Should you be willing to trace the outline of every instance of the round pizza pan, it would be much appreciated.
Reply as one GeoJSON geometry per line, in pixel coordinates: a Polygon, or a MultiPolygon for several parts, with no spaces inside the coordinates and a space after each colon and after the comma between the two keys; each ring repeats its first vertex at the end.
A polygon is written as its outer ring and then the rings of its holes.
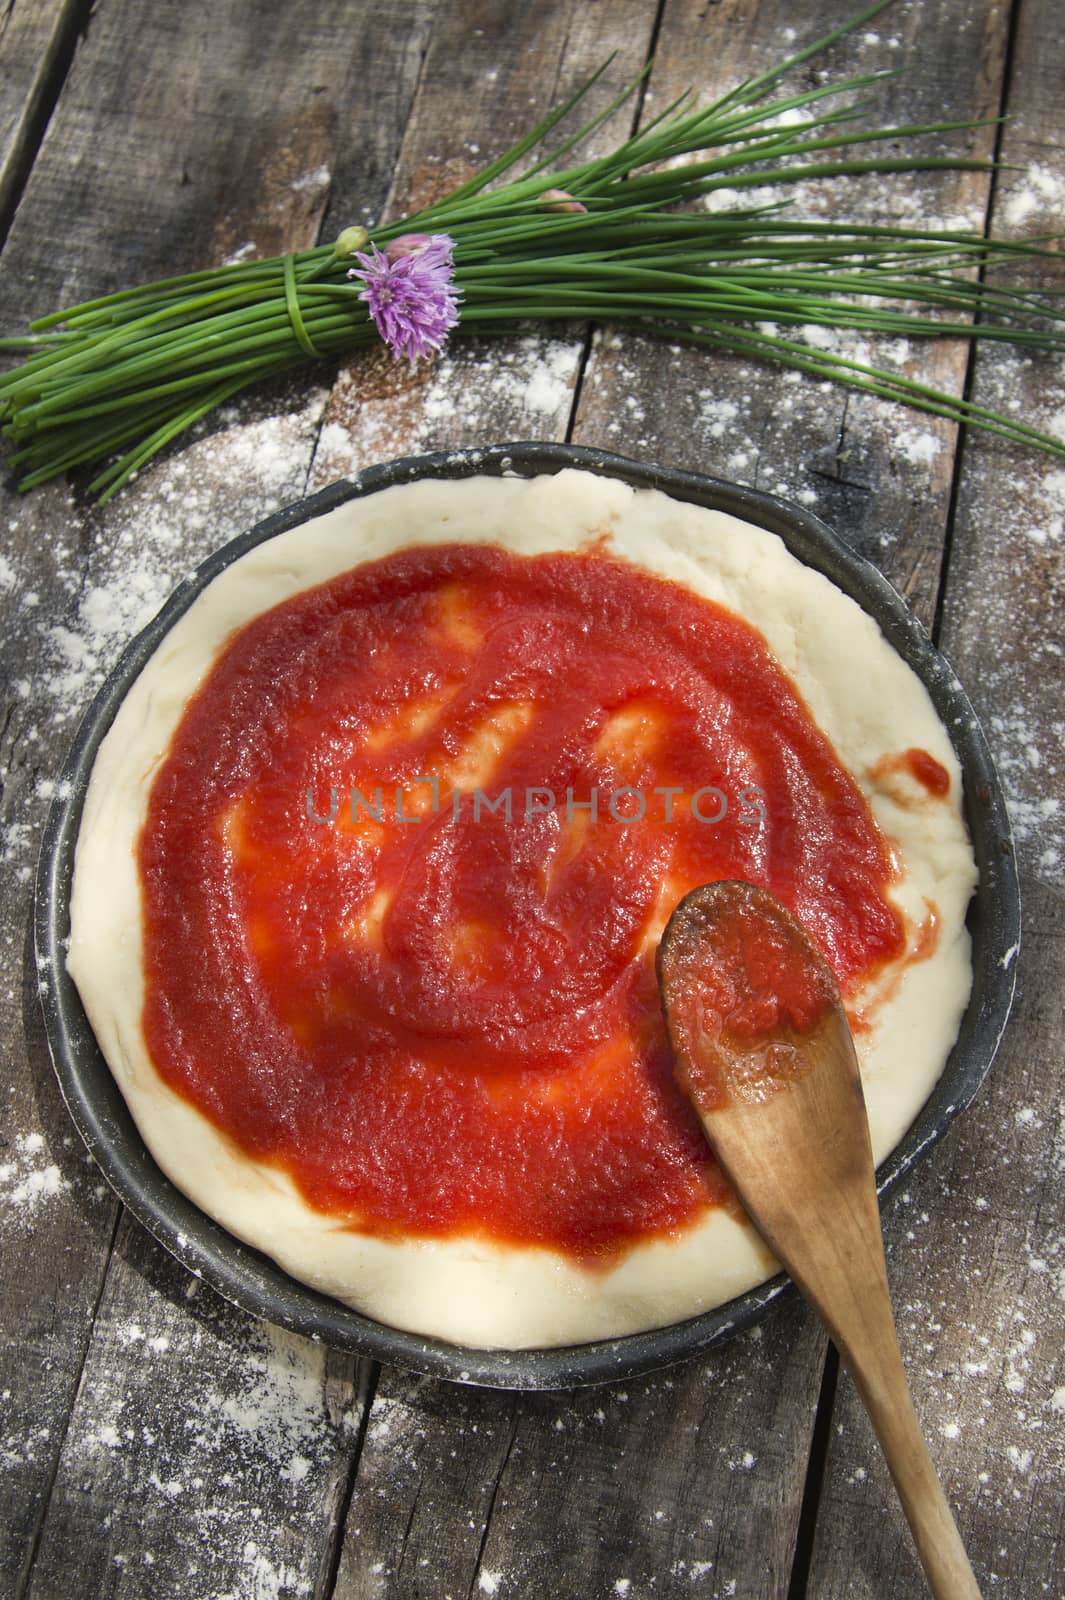
{"type": "Polygon", "coordinates": [[[47,1040],[62,1094],[85,1143],[118,1196],[143,1225],[181,1262],[241,1309],[322,1342],[427,1375],[503,1389],[560,1389],[626,1378],[690,1357],[755,1322],[790,1285],[783,1274],[716,1309],[672,1325],[619,1338],[566,1347],[505,1351],[463,1347],[385,1326],[292,1279],[268,1257],[237,1239],[195,1206],[164,1175],[146,1149],[95,1040],[65,962],[71,880],[83,802],[96,753],[125,695],[169,629],[213,578],[252,547],[358,496],[421,478],[460,478],[480,473],[529,476],[576,467],[737,516],[778,534],[795,557],[824,574],[876,620],[887,640],[923,681],[955,748],[963,773],[966,815],[980,877],[968,915],[973,965],[972,994],[944,1072],[914,1124],[877,1172],[880,1194],[889,1193],[976,1094],[994,1058],[1012,1003],[1021,927],[1015,857],[1007,811],[983,733],[955,673],[888,582],[808,511],[767,494],[702,475],[641,464],[605,452],[561,445],[523,443],[405,458],[372,468],[274,514],[211,556],[178,588],[157,616],[129,645],[90,706],[69,753],[45,828],[35,899],[35,943],[47,1040]]]}

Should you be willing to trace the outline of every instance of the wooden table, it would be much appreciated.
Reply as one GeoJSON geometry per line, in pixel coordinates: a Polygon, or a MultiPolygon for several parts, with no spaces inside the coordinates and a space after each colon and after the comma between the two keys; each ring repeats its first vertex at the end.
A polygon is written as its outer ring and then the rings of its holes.
{"type": "MultiPolygon", "coordinates": [[[[888,574],[951,657],[982,714],[1013,804],[1026,897],[1021,993],[1004,1047],[981,1097],[885,1212],[892,1284],[916,1401],[986,1594],[1028,1600],[1065,1594],[1065,1402],[1061,924],[1064,473],[1034,454],[757,366],[592,328],[549,336],[533,329],[502,341],[458,341],[437,365],[410,373],[380,354],[257,393],[155,466],[104,512],[62,482],[23,498],[4,488],[3,623],[3,1123],[0,1129],[0,1595],[178,1600],[482,1596],[912,1598],[923,1591],[915,1556],[868,1426],[815,1321],[793,1300],[745,1336],[675,1370],[600,1390],[526,1397],[450,1386],[332,1352],[236,1312],[175,1262],[123,1213],[71,1129],[45,1053],[28,932],[35,853],[55,774],[80,714],[118,649],[197,559],[277,505],[373,461],[411,450],[516,438],[571,439],[753,483],[807,503],[888,574]]],[[[842,0],[538,0],[388,0],[153,0],[19,0],[0,16],[2,325],[147,277],[331,238],[342,226],[408,210],[489,159],[612,52],[597,105],[655,55],[644,116],[690,84],[707,94],[812,39],[849,12],[842,0]]],[[[877,19],[803,73],[906,68],[882,93],[892,119],[997,118],[957,144],[1017,164],[1000,175],[946,173],[836,188],[840,211],[946,219],[1018,233],[1062,228],[1065,11],[1051,0],[911,0],[877,19]]],[[[1065,430],[1065,368],[945,345],[910,352],[911,370],[1065,430]]]]}

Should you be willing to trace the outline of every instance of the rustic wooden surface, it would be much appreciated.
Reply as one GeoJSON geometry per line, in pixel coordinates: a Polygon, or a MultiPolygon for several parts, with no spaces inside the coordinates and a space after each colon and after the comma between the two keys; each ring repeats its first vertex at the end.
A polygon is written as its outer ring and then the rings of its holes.
{"type": "MultiPolygon", "coordinates": [[[[1061,1010],[1061,619],[1063,474],[1041,461],[916,417],[737,362],[593,329],[458,343],[433,368],[411,375],[376,356],[255,395],[152,469],[103,513],[60,484],[24,499],[2,490],[2,907],[5,974],[0,994],[6,1113],[0,1133],[0,1597],[121,1596],[125,1600],[287,1600],[291,1597],[521,1596],[896,1597],[921,1593],[913,1551],[863,1417],[810,1316],[794,1301],[734,1343],[670,1372],[582,1393],[525,1397],[468,1390],[338,1355],[237,1313],[178,1265],[119,1210],[71,1130],[46,1059],[28,943],[32,869],[45,807],[78,716],[120,646],[200,555],[303,489],[404,450],[509,438],[567,438],[728,476],[798,497],[880,565],[942,637],[981,711],[1015,806],[1027,907],[1021,1002],[991,1083],[885,1216],[892,1280],[915,1395],[986,1593],[1018,1600],[1065,1593],[1061,1010]]],[[[767,64],[849,13],[837,0],[797,8],[783,0],[364,2],[104,0],[8,5],[0,19],[0,226],[18,203],[0,266],[0,332],[15,331],[33,310],[242,252],[274,252],[407,208],[486,161],[614,50],[598,104],[656,55],[644,115],[690,83],[707,92],[767,64]]],[[[1003,153],[1019,167],[997,180],[949,174],[846,188],[838,207],[981,222],[990,203],[1001,232],[1061,229],[1065,173],[1059,122],[1065,43],[1057,0],[903,0],[826,59],[834,72],[904,65],[885,93],[896,119],[1010,114],[1003,153]]],[[[1065,369],[997,353],[974,364],[976,391],[1063,428],[1065,369]]],[[[959,392],[968,374],[966,352],[948,346],[893,355],[959,392]]]]}
{"type": "Polygon", "coordinates": [[[87,23],[89,7],[84,0],[42,0],[34,5],[18,5],[9,0],[0,11],[0,58],[4,67],[0,80],[0,228],[5,232],[33,162],[41,136],[65,77],[80,29],[87,23]]]}
{"type": "MultiPolygon", "coordinates": [[[[942,597],[940,643],[966,682],[990,736],[1012,805],[1021,868],[1024,927],[1018,1003],[991,1080],[934,1161],[918,1173],[895,1209],[891,1270],[902,1335],[909,1347],[911,1383],[986,1594],[1027,1597],[1065,1593],[1065,1245],[1061,1201],[1065,1170],[1061,1054],[1062,961],[1058,919],[1062,896],[1062,653],[1065,649],[1061,536],[1065,483],[1053,470],[993,440],[972,436],[965,442],[942,597]]],[[[811,1593],[835,1600],[909,1596],[919,1591],[918,1568],[904,1533],[882,1510],[888,1482],[855,1395],[847,1384],[837,1407],[811,1574],[811,1593]]],[[[1015,31],[1002,158],[1018,168],[1000,175],[992,224],[1003,235],[1063,228],[1065,153],[1059,114],[1065,71],[1065,15],[1051,0],[1022,6],[1015,31]]],[[[1065,365],[983,351],[975,360],[975,398],[1051,423],[1065,401],[1065,365]]],[[[1047,287],[1065,288],[1061,269],[1047,272],[1047,287]]]]}

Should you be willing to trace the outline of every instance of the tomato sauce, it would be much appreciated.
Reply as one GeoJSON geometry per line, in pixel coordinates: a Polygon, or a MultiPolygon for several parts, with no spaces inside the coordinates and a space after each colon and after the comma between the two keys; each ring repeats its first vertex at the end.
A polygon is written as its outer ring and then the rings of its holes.
{"type": "MultiPolygon", "coordinates": [[[[944,799],[949,795],[951,780],[949,772],[936,758],[922,748],[912,747],[900,752],[887,754],[879,759],[869,773],[872,778],[881,783],[897,775],[906,775],[920,786],[926,796],[934,800],[944,799]]],[[[914,801],[906,789],[893,784],[891,791],[897,803],[911,806],[914,801]]],[[[919,793],[915,802],[924,804],[924,799],[919,793]]]]}
{"type": "Polygon", "coordinates": [[[234,635],[188,706],[153,786],[139,850],[144,912],[145,1036],[158,1072],[252,1157],[283,1167],[311,1205],[364,1232],[428,1237],[471,1232],[595,1259],[687,1224],[729,1193],[673,1075],[654,974],[655,945],[671,909],[694,884],[730,877],[764,885],[786,904],[825,952],[845,995],[904,950],[903,926],[888,899],[892,859],[862,797],[756,629],[720,606],[598,551],[521,558],[491,545],[411,547],[345,573],[268,611],[234,635]]]}
{"type": "Polygon", "coordinates": [[[950,790],[950,775],[941,763],[921,748],[911,748],[905,752],[905,762],[912,776],[923,785],[929,794],[937,798],[944,798],[950,790]]]}

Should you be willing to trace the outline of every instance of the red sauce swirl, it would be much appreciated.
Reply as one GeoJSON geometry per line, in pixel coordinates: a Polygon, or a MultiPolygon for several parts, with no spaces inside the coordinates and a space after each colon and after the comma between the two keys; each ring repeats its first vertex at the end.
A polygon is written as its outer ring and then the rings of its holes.
{"type": "Polygon", "coordinates": [[[496,547],[460,545],[410,548],[346,573],[267,612],[235,634],[187,708],[153,788],[139,851],[144,906],[145,1035],[158,1072],[251,1156],[285,1168],[311,1205],[367,1232],[436,1235],[473,1231],[593,1257],[689,1222],[728,1193],[675,1083],[654,978],[654,946],[672,906],[695,884],[729,876],[765,885],[794,912],[827,956],[845,993],[904,948],[900,919],[886,898],[892,860],[861,795],[754,627],[696,594],[596,552],[520,558],[496,547]],[[528,792],[550,790],[558,803],[537,810],[528,792]],[[476,785],[498,808],[473,807],[476,785]],[[598,816],[578,807],[598,790],[598,816]],[[509,821],[498,796],[512,793],[509,821]]]}

